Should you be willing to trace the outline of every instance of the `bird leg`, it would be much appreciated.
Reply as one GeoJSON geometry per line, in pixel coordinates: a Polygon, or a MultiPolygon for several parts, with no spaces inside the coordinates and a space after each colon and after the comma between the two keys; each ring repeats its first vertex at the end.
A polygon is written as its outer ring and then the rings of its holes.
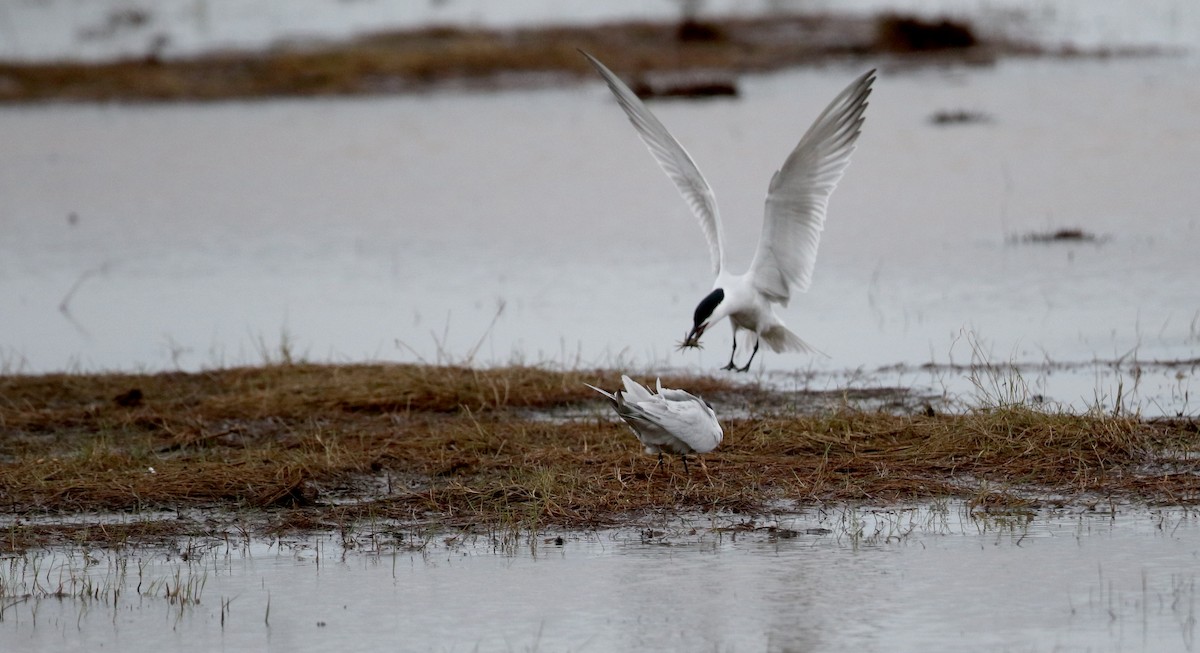
{"type": "Polygon", "coordinates": [[[686,454],[681,454],[681,458],[685,469],[685,474],[690,476],[690,472],[688,467],[687,456],[686,454]]]}
{"type": "Polygon", "coordinates": [[[733,346],[730,359],[727,365],[722,368],[723,370],[730,371],[735,371],[738,369],[734,362],[734,358],[736,353],[736,349],[737,347],[736,342],[737,334],[735,329],[733,340],[733,346]]]}
{"type": "MultiPolygon", "coordinates": [[[[751,364],[759,348],[760,341],[757,338],[755,341],[755,345],[750,358],[744,366],[740,368],[734,368],[739,372],[748,372],[751,364]]],[[[731,364],[732,366],[732,359],[731,364]]]]}

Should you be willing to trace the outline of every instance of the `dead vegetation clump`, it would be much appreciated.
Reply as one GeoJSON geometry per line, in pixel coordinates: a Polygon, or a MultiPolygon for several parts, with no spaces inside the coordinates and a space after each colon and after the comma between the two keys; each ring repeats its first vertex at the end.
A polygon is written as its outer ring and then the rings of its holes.
{"type": "MultiPolygon", "coordinates": [[[[490,369],[397,365],[326,366],[282,365],[189,374],[127,375],[62,375],[0,378],[0,494],[7,513],[14,516],[77,512],[212,509],[240,514],[294,515],[325,524],[367,519],[435,521],[446,526],[513,524],[576,527],[618,524],[627,516],[662,510],[751,512],[782,504],[798,507],[832,501],[895,502],[960,497],[985,505],[1035,501],[1067,502],[1084,497],[1184,505],[1200,501],[1200,436],[1194,422],[1057,414],[1019,407],[970,410],[959,414],[908,415],[841,409],[724,419],[725,441],[687,476],[674,458],[659,466],[583,383],[614,387],[617,372],[490,369]],[[136,405],[117,400],[136,387],[143,397],[136,405]],[[563,408],[575,417],[553,418],[563,408]]],[[[719,415],[734,413],[767,391],[703,377],[663,379],[712,400],[719,415]]]]}
{"type": "Polygon", "coordinates": [[[959,110],[940,110],[935,112],[930,116],[929,121],[932,125],[939,126],[963,125],[972,124],[982,124],[992,122],[992,118],[984,112],[963,110],[959,110]]]}
{"type": "Polygon", "coordinates": [[[1079,228],[1062,228],[1043,232],[1031,232],[1023,235],[1019,238],[1019,242],[1024,243],[1044,244],[1053,243],[1093,243],[1101,240],[1097,235],[1079,228]]]}
{"type": "Polygon", "coordinates": [[[886,15],[879,19],[876,41],[876,48],[885,52],[907,53],[941,51],[971,48],[979,44],[979,40],[970,26],[966,23],[945,19],[929,21],[914,17],[902,15],[886,15]]]}
{"type": "MultiPolygon", "coordinates": [[[[654,71],[728,73],[771,70],[855,56],[937,51],[948,52],[972,50],[969,62],[980,62],[977,41],[967,26],[956,23],[927,24],[909,17],[812,14],[661,23],[631,22],[584,26],[556,26],[503,30],[437,27],[371,35],[343,43],[290,43],[262,52],[222,52],[184,59],[165,57],[156,50],[140,58],[91,64],[64,62],[0,65],[0,102],[147,100],[209,100],[256,97],[351,95],[416,91],[447,85],[543,84],[566,77],[593,79],[593,72],[577,50],[586,49],[623,74],[643,75],[654,71]],[[961,40],[969,39],[973,47],[963,47],[961,40]]],[[[1008,47],[1014,54],[1028,55],[1030,47],[996,43],[990,56],[1008,47]]]]}

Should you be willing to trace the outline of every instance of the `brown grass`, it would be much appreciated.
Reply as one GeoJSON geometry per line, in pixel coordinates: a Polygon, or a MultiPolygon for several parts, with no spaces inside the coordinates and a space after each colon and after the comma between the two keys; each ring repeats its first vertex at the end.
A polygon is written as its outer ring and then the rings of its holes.
{"type": "MultiPolygon", "coordinates": [[[[92,65],[69,63],[0,65],[0,102],[55,100],[200,100],[276,96],[360,94],[420,90],[448,83],[514,83],[514,73],[535,84],[542,74],[594,78],[594,73],[576,50],[581,48],[592,52],[622,74],[687,70],[760,71],[845,57],[894,52],[893,43],[878,38],[881,29],[897,19],[823,15],[724,20],[704,25],[711,37],[691,38],[691,32],[671,23],[625,23],[586,27],[553,27],[499,31],[441,28],[376,35],[347,43],[283,47],[263,53],[226,53],[183,60],[137,59],[92,65]]],[[[987,60],[1006,47],[1002,43],[970,48],[969,60],[987,60]]],[[[1012,52],[1028,52],[1028,48],[1009,46],[1012,52]]]]}
{"type": "MultiPolygon", "coordinates": [[[[755,511],[782,504],[800,507],[831,501],[888,503],[960,496],[983,508],[1050,501],[1130,501],[1189,505],[1200,500],[1199,462],[1180,453],[1200,449],[1200,434],[1194,422],[1051,414],[1020,408],[977,410],[951,415],[908,415],[842,410],[725,419],[725,442],[688,476],[674,459],[660,468],[583,382],[615,388],[618,373],[511,368],[490,370],[406,365],[281,365],[190,374],[0,376],[0,496],[7,514],[20,515],[72,512],[213,509],[234,519],[256,514],[256,528],[340,524],[367,518],[426,521],[449,525],[585,526],[610,524],[653,509],[755,511]]],[[[766,390],[704,378],[663,378],[666,385],[690,389],[713,401],[720,415],[759,401],[766,390]]],[[[99,530],[60,526],[40,530],[27,525],[10,529],[8,546],[54,532],[61,538],[100,537],[99,530]]],[[[804,396],[790,396],[775,404],[804,403],[804,396]]]]}

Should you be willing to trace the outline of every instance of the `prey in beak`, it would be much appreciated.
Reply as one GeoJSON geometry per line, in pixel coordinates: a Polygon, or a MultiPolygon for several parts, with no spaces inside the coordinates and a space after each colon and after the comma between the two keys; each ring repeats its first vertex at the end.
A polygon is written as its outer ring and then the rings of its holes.
{"type": "Polygon", "coordinates": [[[677,345],[677,351],[681,351],[690,348],[702,349],[703,347],[699,341],[706,329],[706,325],[697,325],[686,335],[684,340],[677,345]]]}
{"type": "Polygon", "coordinates": [[[698,304],[693,316],[693,327],[682,342],[677,345],[677,350],[681,351],[690,348],[701,349],[700,339],[710,324],[721,318],[714,319],[714,312],[724,301],[725,293],[723,289],[717,287],[698,304]]]}

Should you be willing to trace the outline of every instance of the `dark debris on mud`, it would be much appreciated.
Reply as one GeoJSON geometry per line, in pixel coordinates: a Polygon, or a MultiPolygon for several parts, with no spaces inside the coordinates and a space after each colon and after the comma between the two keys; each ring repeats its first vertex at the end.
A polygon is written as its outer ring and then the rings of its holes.
{"type": "Polygon", "coordinates": [[[1026,243],[1040,244],[1063,243],[1094,243],[1099,242],[1103,239],[1093,233],[1084,230],[1080,228],[1060,228],[1048,231],[1027,233],[1019,237],[1019,242],[1026,243]]]}

